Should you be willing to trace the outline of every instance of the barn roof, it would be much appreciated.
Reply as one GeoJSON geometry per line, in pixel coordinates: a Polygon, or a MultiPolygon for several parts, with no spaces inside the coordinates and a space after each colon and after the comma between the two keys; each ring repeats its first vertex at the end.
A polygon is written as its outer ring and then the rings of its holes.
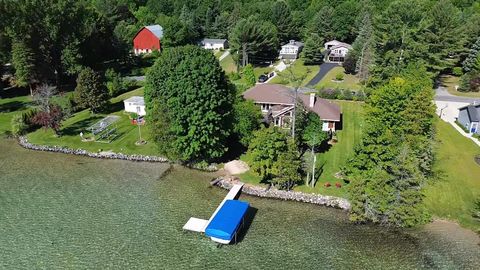
{"type": "Polygon", "coordinates": [[[145,28],[146,28],[153,33],[156,37],[160,39],[161,38],[163,37],[163,28],[159,25],[148,25],[150,26],[145,26],[145,28]]]}

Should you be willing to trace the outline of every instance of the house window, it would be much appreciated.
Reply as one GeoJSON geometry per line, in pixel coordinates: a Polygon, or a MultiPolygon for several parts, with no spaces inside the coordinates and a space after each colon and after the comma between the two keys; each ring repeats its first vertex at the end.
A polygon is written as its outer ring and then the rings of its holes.
{"type": "Polygon", "coordinates": [[[261,109],[262,111],[266,111],[270,110],[271,106],[271,104],[261,104],[261,109]]]}

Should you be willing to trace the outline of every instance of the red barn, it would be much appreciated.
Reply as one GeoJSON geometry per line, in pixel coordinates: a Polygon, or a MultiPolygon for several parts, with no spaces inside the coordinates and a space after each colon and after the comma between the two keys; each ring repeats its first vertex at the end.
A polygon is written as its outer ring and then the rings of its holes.
{"type": "Polygon", "coordinates": [[[159,25],[152,25],[143,27],[140,31],[138,31],[133,40],[134,50],[135,56],[143,53],[150,53],[154,50],[160,51],[161,47],[161,39],[163,36],[163,28],[159,25]]]}

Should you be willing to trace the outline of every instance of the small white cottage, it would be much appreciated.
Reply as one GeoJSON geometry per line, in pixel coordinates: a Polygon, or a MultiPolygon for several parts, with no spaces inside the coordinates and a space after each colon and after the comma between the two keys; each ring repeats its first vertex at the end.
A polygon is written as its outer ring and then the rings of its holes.
{"type": "Polygon", "coordinates": [[[228,47],[228,43],[226,39],[212,39],[204,38],[200,43],[200,44],[204,49],[213,50],[223,50],[228,47]]]}
{"type": "Polygon", "coordinates": [[[124,103],[124,107],[126,112],[135,113],[139,115],[140,116],[144,116],[146,115],[144,97],[138,96],[133,96],[123,101],[125,102],[124,103]]]}
{"type": "Polygon", "coordinates": [[[285,44],[281,47],[280,56],[281,59],[297,59],[304,46],[303,42],[299,42],[294,40],[290,40],[289,43],[285,44]]]}

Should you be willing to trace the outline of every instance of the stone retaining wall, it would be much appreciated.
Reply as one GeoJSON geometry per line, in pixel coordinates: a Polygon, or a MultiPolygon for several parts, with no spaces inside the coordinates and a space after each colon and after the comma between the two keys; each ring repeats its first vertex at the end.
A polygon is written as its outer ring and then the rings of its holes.
{"type": "MultiPolygon", "coordinates": [[[[315,204],[338,208],[346,210],[349,210],[351,206],[349,201],[345,199],[337,197],[332,196],[328,196],[316,194],[311,194],[300,192],[279,190],[275,188],[265,189],[265,188],[248,184],[245,184],[242,189],[242,193],[260,197],[270,198],[295,201],[315,204]]],[[[230,177],[224,177],[226,178],[215,179],[218,180],[215,184],[225,189],[231,189],[235,183],[239,183],[239,181],[230,177]]]]}

